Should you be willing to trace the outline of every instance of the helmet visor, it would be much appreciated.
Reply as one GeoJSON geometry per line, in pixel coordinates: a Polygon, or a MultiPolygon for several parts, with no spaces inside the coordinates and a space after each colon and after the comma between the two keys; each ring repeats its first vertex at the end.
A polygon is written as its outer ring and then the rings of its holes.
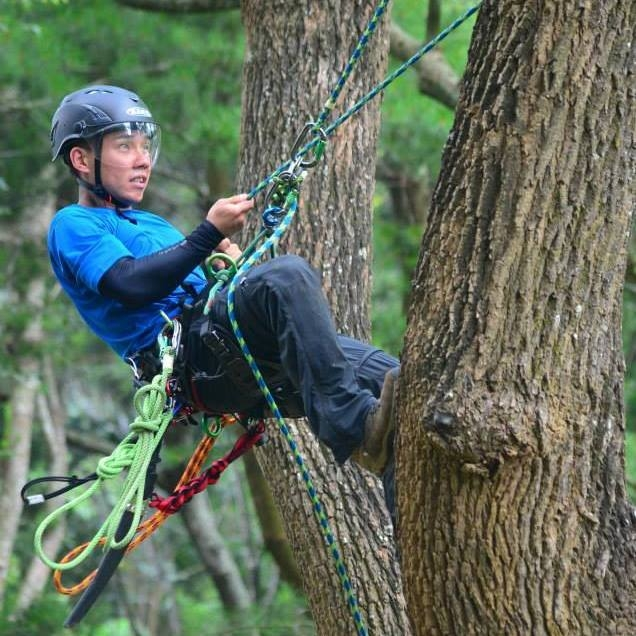
{"type": "Polygon", "coordinates": [[[142,163],[146,163],[153,167],[159,155],[161,140],[161,130],[157,124],[148,122],[120,122],[101,130],[101,160],[103,164],[115,167],[129,167],[142,163]]]}

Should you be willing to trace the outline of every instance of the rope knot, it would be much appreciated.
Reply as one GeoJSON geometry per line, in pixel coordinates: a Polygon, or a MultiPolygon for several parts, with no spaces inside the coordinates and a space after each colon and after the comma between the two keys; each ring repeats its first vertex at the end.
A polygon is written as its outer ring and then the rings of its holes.
{"type": "Polygon", "coordinates": [[[138,433],[156,433],[162,425],[163,419],[161,416],[150,419],[140,416],[138,416],[129,426],[131,432],[138,433]]]}
{"type": "Polygon", "coordinates": [[[101,458],[98,463],[95,471],[99,478],[105,480],[114,478],[130,466],[133,460],[135,452],[135,444],[131,443],[123,443],[116,447],[111,455],[101,458]]]}

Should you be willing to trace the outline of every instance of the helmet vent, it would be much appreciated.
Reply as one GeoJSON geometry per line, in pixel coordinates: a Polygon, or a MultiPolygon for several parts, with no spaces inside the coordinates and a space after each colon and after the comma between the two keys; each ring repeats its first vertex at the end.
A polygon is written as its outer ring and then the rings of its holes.
{"type": "Polygon", "coordinates": [[[94,116],[95,120],[94,125],[99,124],[99,122],[110,122],[112,121],[111,117],[102,110],[101,109],[87,103],[84,107],[88,111],[94,116]]]}

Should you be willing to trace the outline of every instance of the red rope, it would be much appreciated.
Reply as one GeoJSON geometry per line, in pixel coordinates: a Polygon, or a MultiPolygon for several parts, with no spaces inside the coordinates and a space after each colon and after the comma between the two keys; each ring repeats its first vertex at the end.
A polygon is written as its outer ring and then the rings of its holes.
{"type": "Polygon", "coordinates": [[[207,486],[216,484],[221,475],[230,464],[254,446],[263,436],[265,429],[264,421],[260,421],[252,431],[248,431],[239,438],[231,450],[223,457],[213,462],[208,469],[199,476],[184,484],[170,495],[164,498],[154,495],[149,503],[150,507],[155,508],[167,514],[174,514],[195,495],[203,491],[207,486]]]}

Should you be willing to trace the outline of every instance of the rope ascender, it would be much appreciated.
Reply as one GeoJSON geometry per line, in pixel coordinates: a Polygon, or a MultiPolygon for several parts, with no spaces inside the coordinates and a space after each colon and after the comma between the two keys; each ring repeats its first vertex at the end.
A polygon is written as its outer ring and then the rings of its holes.
{"type": "MultiPolygon", "coordinates": [[[[206,427],[205,434],[172,495],[162,500],[153,493],[159,451],[163,435],[178,410],[166,387],[170,385],[175,354],[178,350],[180,338],[179,321],[166,318],[167,326],[159,336],[163,371],[148,385],[140,388],[135,394],[134,403],[138,414],[131,426],[131,431],[109,456],[100,461],[94,474],[84,479],[51,477],[33,480],[23,488],[22,496],[26,503],[38,503],[88,482],[94,482],[80,495],[48,515],[35,532],[35,549],[42,560],[56,571],[54,577],[59,591],[66,594],[85,592],[64,625],[73,626],[85,615],[105,586],[124,554],[136,547],[172,514],[208,485],[215,483],[230,463],[262,439],[265,424],[261,421],[250,427],[225,457],[213,463],[203,474],[196,477],[221,428],[237,420],[232,415],[223,416],[212,431],[206,427]],[[57,563],[43,552],[42,544],[44,531],[63,514],[86,500],[107,482],[118,476],[126,469],[128,473],[117,503],[93,538],[70,552],[57,563]],[[85,560],[98,545],[107,549],[99,568],[76,585],[66,589],[61,582],[61,572],[72,568],[85,560]],[[67,482],[67,486],[47,495],[27,495],[26,491],[33,485],[45,481],[67,482]],[[150,519],[140,524],[146,500],[157,511],[150,519]]],[[[236,261],[223,253],[212,254],[206,261],[206,267],[214,281],[203,312],[208,314],[216,294],[227,286],[228,315],[235,337],[300,472],[321,532],[334,563],[357,634],[363,636],[368,634],[341,552],[304,460],[272,394],[244,338],[236,317],[234,298],[237,281],[268,252],[274,258],[278,244],[297,211],[300,187],[309,169],[320,161],[328,139],[338,127],[357,112],[478,10],[482,2],[469,9],[328,126],[324,127],[352,70],[359,60],[390,0],[381,0],[371,18],[316,120],[305,125],[292,148],[289,159],[249,191],[250,199],[269,186],[263,209],[261,230],[236,261]],[[222,261],[223,267],[215,270],[214,261],[222,261]]]]}

